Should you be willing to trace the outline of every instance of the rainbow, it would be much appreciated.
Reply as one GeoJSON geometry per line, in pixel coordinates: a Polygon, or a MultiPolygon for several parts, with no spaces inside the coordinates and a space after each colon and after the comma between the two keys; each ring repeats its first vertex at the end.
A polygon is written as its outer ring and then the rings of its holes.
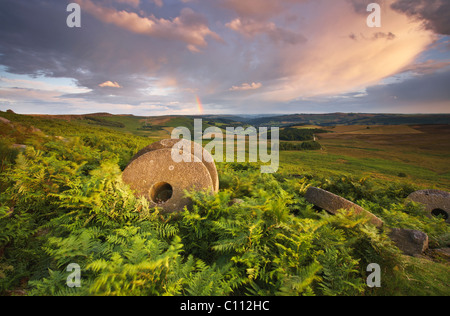
{"type": "Polygon", "coordinates": [[[201,101],[198,95],[196,96],[196,100],[198,107],[199,113],[202,115],[204,112],[203,106],[201,101]]]}

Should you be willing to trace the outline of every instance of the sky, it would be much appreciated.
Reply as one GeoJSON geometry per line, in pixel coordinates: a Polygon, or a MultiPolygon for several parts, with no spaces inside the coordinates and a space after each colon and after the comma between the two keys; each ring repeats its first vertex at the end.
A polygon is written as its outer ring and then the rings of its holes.
{"type": "Polygon", "coordinates": [[[374,0],[36,0],[0,0],[0,110],[10,109],[22,114],[82,114],[100,112],[149,116],[158,115],[326,113],[340,112],[383,113],[450,113],[450,0],[378,0],[381,10],[381,27],[369,27],[367,6],[374,0]],[[81,6],[81,28],[67,26],[67,5],[73,2],[81,6]]]}

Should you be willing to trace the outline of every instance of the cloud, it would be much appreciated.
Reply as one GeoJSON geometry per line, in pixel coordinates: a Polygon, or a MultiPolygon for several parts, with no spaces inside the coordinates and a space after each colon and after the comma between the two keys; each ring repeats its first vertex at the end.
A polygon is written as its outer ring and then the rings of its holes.
{"type": "MultiPolygon", "coordinates": [[[[235,0],[224,0],[222,5],[238,14],[237,17],[226,24],[226,27],[235,31],[248,38],[253,38],[258,35],[267,35],[272,42],[284,44],[285,43],[294,45],[306,41],[306,38],[298,31],[300,31],[296,26],[295,30],[291,30],[285,27],[279,26],[279,21],[275,22],[270,19],[290,12],[286,9],[286,5],[290,5],[299,4],[307,1],[303,0],[281,0],[277,1],[267,0],[249,0],[245,1],[235,0]]],[[[290,14],[286,19],[293,18],[290,14]]]]}
{"type": "Polygon", "coordinates": [[[98,85],[98,86],[102,88],[106,87],[117,88],[122,88],[117,82],[107,81],[105,82],[98,85]]]}
{"type": "Polygon", "coordinates": [[[407,14],[407,15],[423,22],[426,28],[434,31],[439,34],[450,35],[450,1],[446,0],[398,0],[390,6],[395,10],[407,14]]]}
{"type": "Polygon", "coordinates": [[[292,44],[297,44],[306,41],[305,37],[303,35],[278,27],[275,23],[271,22],[262,22],[257,20],[237,18],[226,24],[227,27],[249,38],[254,37],[260,34],[266,34],[272,41],[277,42],[282,42],[292,44]]]}
{"type": "Polygon", "coordinates": [[[191,51],[199,51],[199,47],[207,47],[206,37],[210,37],[221,42],[220,36],[209,29],[206,18],[189,8],[184,8],[179,16],[171,20],[162,18],[156,18],[153,14],[142,18],[138,13],[125,11],[121,11],[111,8],[104,7],[93,3],[91,0],[75,0],[83,9],[101,21],[108,24],[113,24],[119,27],[134,33],[147,35],[160,38],[180,40],[186,43],[191,51]]]}
{"type": "Polygon", "coordinates": [[[22,89],[31,91],[32,90],[49,91],[62,94],[71,94],[86,93],[91,91],[85,88],[78,87],[68,82],[64,84],[60,82],[55,82],[58,80],[53,80],[53,82],[49,82],[49,80],[45,80],[39,79],[32,80],[23,78],[18,79],[4,78],[0,78],[0,89],[22,89]]]}
{"type": "Polygon", "coordinates": [[[425,108],[434,104],[446,104],[448,108],[450,97],[450,90],[447,88],[450,81],[450,67],[446,67],[448,69],[423,75],[416,75],[400,82],[383,85],[378,85],[367,88],[368,97],[376,101],[394,99],[398,102],[408,105],[419,104],[425,108]]]}
{"type": "MultiPolygon", "coordinates": [[[[368,87],[364,90],[330,96],[322,96],[298,99],[284,104],[282,112],[297,113],[326,113],[335,112],[337,108],[341,112],[378,113],[449,113],[449,108],[450,92],[447,87],[450,80],[450,66],[437,72],[423,75],[408,76],[399,81],[388,83],[390,84],[378,84],[368,87]]],[[[270,111],[270,107],[258,109],[270,113],[278,113],[278,107],[270,111]]]]}
{"type": "MultiPolygon", "coordinates": [[[[70,113],[108,110],[117,113],[133,113],[141,115],[180,113],[190,113],[195,106],[195,95],[201,96],[205,109],[222,113],[313,112],[317,110],[326,111],[379,109],[389,101],[380,91],[370,90],[370,99],[359,92],[383,83],[392,83],[395,79],[437,73],[448,65],[448,54],[440,51],[447,44],[430,29],[423,26],[424,21],[392,8],[396,0],[382,0],[382,28],[368,28],[366,24],[367,12],[355,10],[355,4],[363,0],[304,0],[192,1],[166,0],[161,7],[153,2],[131,0],[121,4],[115,0],[78,0],[82,8],[82,28],[66,28],[66,2],[58,0],[2,0],[0,15],[0,65],[0,74],[15,81],[0,85],[0,97],[22,109],[33,110],[33,105],[45,112],[45,102],[49,103],[48,112],[70,113]],[[22,74],[28,77],[16,78],[8,74],[22,74]],[[48,79],[55,80],[50,87],[48,79]]],[[[397,103],[388,103],[407,109],[399,92],[397,103]]],[[[415,103],[413,99],[404,97],[405,102],[415,103]]]]}
{"type": "Polygon", "coordinates": [[[450,61],[445,61],[427,60],[427,61],[410,65],[409,65],[402,71],[405,73],[411,72],[414,75],[430,75],[435,73],[450,66],[450,61]]]}
{"type": "Polygon", "coordinates": [[[393,10],[388,6],[384,7],[382,28],[368,28],[366,24],[366,18],[355,11],[350,1],[333,1],[327,5],[327,10],[319,12],[316,20],[309,25],[308,41],[304,43],[301,50],[285,49],[279,53],[283,62],[278,71],[283,71],[279,75],[279,79],[266,86],[265,93],[259,97],[273,101],[288,101],[303,97],[337,94],[359,89],[379,83],[383,79],[400,72],[405,67],[412,64],[420,54],[436,39],[431,32],[423,29],[420,22],[411,22],[405,15],[393,10]],[[323,21],[334,21],[331,23],[323,23],[323,21]],[[347,34],[353,34],[350,38],[347,34]]]}
{"type": "Polygon", "coordinates": [[[255,19],[266,20],[279,14],[283,13],[286,5],[298,4],[304,2],[308,2],[305,0],[279,0],[275,1],[271,0],[244,0],[246,1],[238,0],[222,0],[222,5],[227,8],[237,13],[239,17],[249,17],[255,19]]]}
{"type": "Polygon", "coordinates": [[[254,82],[250,84],[246,83],[241,84],[243,85],[238,86],[234,86],[228,90],[233,91],[242,91],[255,90],[259,89],[263,86],[262,83],[256,83],[254,82]]]}
{"type": "Polygon", "coordinates": [[[140,3],[140,0],[115,0],[116,2],[130,5],[131,6],[137,8],[135,7],[139,7],[140,3]]]}
{"type": "Polygon", "coordinates": [[[377,32],[373,34],[368,38],[363,35],[359,35],[359,36],[353,33],[352,32],[349,36],[349,38],[356,41],[361,40],[372,40],[370,41],[381,39],[390,40],[394,40],[396,37],[396,35],[391,32],[386,33],[382,32],[377,32]]]}
{"type": "MultiPolygon", "coordinates": [[[[367,16],[369,14],[367,10],[368,5],[375,2],[372,0],[347,0],[352,6],[355,12],[362,15],[366,15],[367,16]]],[[[384,1],[386,0],[378,0],[376,3],[380,4],[381,8],[385,7],[386,2],[384,1]]]]}
{"type": "Polygon", "coordinates": [[[225,7],[234,11],[240,16],[264,17],[265,18],[281,11],[281,1],[261,0],[249,0],[245,1],[235,0],[226,0],[222,2],[225,7]]]}

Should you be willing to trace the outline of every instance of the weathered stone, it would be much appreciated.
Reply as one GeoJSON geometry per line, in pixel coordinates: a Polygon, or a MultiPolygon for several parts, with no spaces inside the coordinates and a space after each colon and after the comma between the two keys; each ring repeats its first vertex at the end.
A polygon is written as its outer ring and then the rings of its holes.
{"type": "Polygon", "coordinates": [[[147,153],[155,150],[164,149],[174,149],[191,148],[190,154],[195,156],[201,160],[207,169],[210,174],[211,178],[213,182],[214,192],[218,193],[219,189],[219,181],[218,174],[214,160],[211,154],[206,150],[199,144],[188,140],[180,139],[165,139],[158,142],[153,143],[139,151],[131,160],[130,163],[141,156],[147,153]],[[201,152],[201,156],[197,154],[201,152]]]}
{"type": "Polygon", "coordinates": [[[2,117],[0,117],[0,118],[0,122],[10,125],[11,123],[12,122],[7,119],[2,117]]]}
{"type": "Polygon", "coordinates": [[[393,228],[388,234],[391,239],[402,252],[407,255],[412,256],[419,255],[428,249],[428,236],[426,233],[416,230],[405,229],[397,228],[393,228]]]}
{"type": "Polygon", "coordinates": [[[425,205],[425,210],[429,216],[435,216],[442,215],[448,224],[450,221],[450,193],[448,192],[436,190],[421,190],[412,193],[408,197],[409,200],[425,205]]]}
{"type": "Polygon", "coordinates": [[[431,249],[428,254],[429,254],[435,259],[442,261],[450,261],[450,248],[446,247],[448,248],[445,248],[431,249]]]}
{"type": "Polygon", "coordinates": [[[17,150],[22,151],[26,150],[27,146],[22,144],[14,144],[13,143],[12,148],[17,149],[17,150]]]}
{"type": "Polygon", "coordinates": [[[322,189],[314,187],[310,187],[307,191],[305,197],[308,202],[332,214],[336,214],[338,210],[343,209],[350,210],[352,208],[356,215],[362,214],[369,218],[371,223],[376,226],[380,228],[383,226],[383,221],[371,213],[359,206],[354,203],[332,193],[322,189]]]}
{"type": "Polygon", "coordinates": [[[244,203],[244,200],[236,198],[234,198],[234,200],[233,198],[231,202],[233,206],[235,204],[240,204],[244,203]]]}
{"type": "Polygon", "coordinates": [[[40,129],[33,126],[31,126],[30,129],[32,133],[42,133],[42,131],[40,129]]]}
{"type": "Polygon", "coordinates": [[[56,139],[67,143],[68,141],[69,143],[69,139],[62,136],[54,136],[56,139]]]}
{"type": "MultiPolygon", "coordinates": [[[[167,212],[173,212],[182,211],[185,206],[190,205],[190,200],[185,197],[185,190],[193,190],[214,192],[213,183],[210,174],[202,161],[193,155],[190,156],[192,162],[181,162],[177,163],[172,160],[171,153],[172,149],[157,149],[141,155],[132,161],[123,172],[123,180],[135,191],[138,196],[142,196],[148,199],[152,205],[160,207],[167,212]]],[[[186,152],[182,155],[188,155],[186,152]]]]}

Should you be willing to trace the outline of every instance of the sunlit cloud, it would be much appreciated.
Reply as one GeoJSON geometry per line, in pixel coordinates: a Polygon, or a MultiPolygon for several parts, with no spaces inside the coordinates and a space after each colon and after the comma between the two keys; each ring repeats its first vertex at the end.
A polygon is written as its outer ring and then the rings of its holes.
{"type": "Polygon", "coordinates": [[[262,83],[256,83],[254,82],[250,84],[246,83],[241,84],[243,85],[238,86],[234,86],[228,90],[233,91],[240,91],[255,90],[259,89],[262,87],[262,83]]]}
{"type": "Polygon", "coordinates": [[[121,87],[117,82],[107,81],[105,82],[98,85],[98,86],[103,88],[107,87],[114,88],[121,88],[121,87]]]}
{"type": "Polygon", "coordinates": [[[359,89],[379,83],[382,79],[394,75],[412,63],[436,38],[433,33],[421,27],[421,23],[417,21],[412,21],[404,15],[392,10],[387,5],[383,15],[383,27],[379,29],[361,28],[361,20],[348,2],[336,2],[329,5],[330,9],[327,13],[321,12],[321,19],[315,22],[308,40],[301,51],[287,48],[281,53],[283,57],[282,72],[280,79],[271,86],[271,90],[266,93],[264,98],[275,101],[287,101],[302,97],[336,94],[359,89]],[[333,23],[324,23],[320,21],[333,19],[333,23]],[[357,33],[360,41],[349,35],[357,33]]]}
{"type": "MultiPolygon", "coordinates": [[[[104,23],[113,24],[134,33],[163,38],[171,38],[185,42],[190,51],[197,52],[203,47],[207,46],[206,37],[210,37],[216,40],[220,41],[221,39],[219,35],[209,29],[206,19],[201,15],[188,8],[182,9],[180,15],[172,19],[157,18],[152,14],[145,16],[141,16],[140,13],[124,11],[120,11],[115,9],[101,6],[96,4],[90,0],[75,0],[83,9],[104,23]]],[[[162,5],[162,1],[156,1],[156,4],[162,5]]]]}

